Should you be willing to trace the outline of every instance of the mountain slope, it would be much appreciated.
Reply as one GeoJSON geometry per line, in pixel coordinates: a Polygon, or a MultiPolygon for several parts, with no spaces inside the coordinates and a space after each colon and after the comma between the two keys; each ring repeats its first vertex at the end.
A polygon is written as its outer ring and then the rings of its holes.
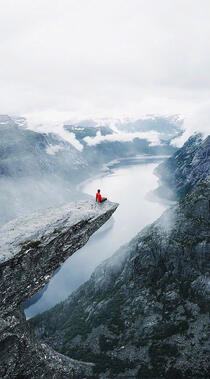
{"type": "Polygon", "coordinates": [[[166,160],[156,168],[155,173],[160,179],[161,185],[155,192],[159,195],[165,197],[166,195],[170,198],[174,198],[179,199],[194,188],[193,187],[204,179],[210,176],[210,135],[204,141],[201,134],[196,134],[188,139],[181,149],[179,149],[176,153],[166,160]]]}
{"type": "Polygon", "coordinates": [[[20,126],[18,122],[7,116],[0,116],[0,226],[13,219],[32,212],[38,209],[50,206],[55,206],[71,200],[75,200],[75,184],[80,180],[86,176],[87,168],[87,163],[78,150],[69,143],[54,134],[49,134],[37,133],[20,126]]]}
{"type": "Polygon", "coordinates": [[[210,249],[209,230],[209,214],[210,182],[205,181],[194,188],[193,192],[185,197],[180,203],[167,211],[158,220],[138,234],[129,244],[123,247],[112,257],[97,268],[90,280],[64,302],[47,312],[38,316],[30,322],[37,336],[52,345],[55,349],[72,357],[96,363],[95,373],[97,377],[119,377],[123,375],[144,378],[206,378],[209,369],[208,354],[208,324],[209,290],[208,286],[209,276],[209,253],[210,249]]]}
{"type": "Polygon", "coordinates": [[[0,157],[1,161],[0,166],[0,177],[12,177],[17,179],[19,177],[40,177],[43,175],[59,174],[60,177],[71,176],[77,170],[85,167],[87,164],[77,149],[61,138],[57,135],[50,133],[47,134],[34,132],[21,126],[8,116],[0,117],[0,157]]]}

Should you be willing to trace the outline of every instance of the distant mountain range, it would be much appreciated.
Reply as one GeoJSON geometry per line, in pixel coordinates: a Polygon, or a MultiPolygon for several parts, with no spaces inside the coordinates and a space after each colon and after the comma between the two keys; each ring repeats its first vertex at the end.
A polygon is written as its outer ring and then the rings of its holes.
{"type": "Polygon", "coordinates": [[[10,117],[3,114],[0,118],[0,225],[14,218],[31,212],[39,208],[45,208],[85,196],[76,190],[76,185],[85,179],[95,174],[101,170],[103,164],[115,159],[131,157],[139,154],[168,155],[177,150],[170,144],[173,139],[182,133],[181,124],[176,118],[157,118],[151,117],[146,120],[124,123],[118,122],[113,129],[107,124],[99,125],[93,120],[83,121],[74,125],[66,123],[63,127],[66,138],[54,133],[42,133],[31,130],[25,119],[21,117],[10,117]],[[156,144],[150,142],[155,132],[156,144]],[[112,136],[111,140],[102,139],[108,136],[112,136]]]}

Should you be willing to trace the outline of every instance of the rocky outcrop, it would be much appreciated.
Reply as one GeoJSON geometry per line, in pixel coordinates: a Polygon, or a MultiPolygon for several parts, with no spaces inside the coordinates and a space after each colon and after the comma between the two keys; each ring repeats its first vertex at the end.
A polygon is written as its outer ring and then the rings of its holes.
{"type": "Polygon", "coordinates": [[[108,220],[116,209],[118,205],[108,201],[100,205],[91,200],[72,203],[56,208],[50,208],[16,220],[9,223],[0,229],[0,359],[0,378],[75,378],[92,374],[92,365],[74,360],[59,354],[43,343],[39,343],[32,335],[27,325],[21,304],[38,291],[49,281],[55,271],[65,260],[86,243],[91,235],[103,224],[108,220]]]}
{"type": "Polygon", "coordinates": [[[156,168],[155,173],[160,178],[160,186],[155,192],[162,197],[167,197],[170,199],[180,199],[193,189],[195,185],[203,181],[205,178],[210,177],[210,135],[204,141],[201,134],[196,134],[189,138],[182,148],[178,150],[175,154],[162,163],[156,168]]]}
{"type": "Polygon", "coordinates": [[[209,218],[210,182],[206,180],[199,184],[183,199],[179,203],[168,210],[155,222],[139,233],[129,244],[124,246],[112,257],[100,265],[93,274],[88,282],[83,285],[65,301],[49,311],[32,319],[30,323],[38,337],[49,343],[58,351],[75,358],[95,363],[94,374],[96,378],[117,378],[126,377],[159,379],[160,378],[207,378],[209,374],[209,297],[210,293],[209,280],[210,259],[209,218]]]}

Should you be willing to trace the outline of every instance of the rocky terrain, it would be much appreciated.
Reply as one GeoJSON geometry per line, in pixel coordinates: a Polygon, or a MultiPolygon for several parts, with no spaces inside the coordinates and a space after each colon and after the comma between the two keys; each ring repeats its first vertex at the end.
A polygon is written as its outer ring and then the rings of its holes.
{"type": "Polygon", "coordinates": [[[45,344],[36,340],[29,330],[21,304],[46,285],[57,268],[70,256],[83,246],[94,232],[109,219],[117,207],[117,204],[109,202],[99,205],[93,201],[81,201],[67,204],[61,207],[49,208],[10,222],[0,229],[0,332],[0,378],[7,378],[64,378],[83,377],[92,375],[93,364],[75,361],[56,352],[45,344]]]}
{"type": "Polygon", "coordinates": [[[174,182],[180,192],[176,195],[182,199],[168,210],[155,222],[141,231],[129,244],[122,247],[109,259],[100,265],[91,276],[90,280],[83,285],[65,301],[52,309],[30,320],[30,324],[36,334],[43,342],[47,342],[58,351],[73,358],[95,363],[94,374],[96,378],[117,378],[126,377],[159,379],[160,378],[208,378],[210,373],[209,360],[209,311],[210,289],[209,285],[210,255],[209,215],[210,193],[209,168],[208,151],[208,139],[202,142],[198,136],[194,140],[190,139],[170,161],[180,162],[174,182]],[[179,172],[186,174],[179,178],[179,172]],[[190,187],[185,184],[185,180],[190,183],[190,187]]]}
{"type": "Polygon", "coordinates": [[[155,191],[159,196],[166,197],[166,196],[170,199],[179,199],[192,190],[193,187],[204,179],[210,176],[210,135],[204,141],[201,134],[195,134],[187,140],[183,147],[157,167],[155,171],[156,174],[160,179],[161,186],[155,191]]]}

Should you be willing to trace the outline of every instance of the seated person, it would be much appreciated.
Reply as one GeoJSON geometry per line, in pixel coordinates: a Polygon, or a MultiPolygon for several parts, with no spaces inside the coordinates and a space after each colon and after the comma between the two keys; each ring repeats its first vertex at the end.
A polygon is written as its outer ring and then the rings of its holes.
{"type": "Polygon", "coordinates": [[[99,203],[101,203],[107,200],[107,198],[101,196],[100,191],[100,190],[99,188],[96,194],[96,201],[99,203]]]}

